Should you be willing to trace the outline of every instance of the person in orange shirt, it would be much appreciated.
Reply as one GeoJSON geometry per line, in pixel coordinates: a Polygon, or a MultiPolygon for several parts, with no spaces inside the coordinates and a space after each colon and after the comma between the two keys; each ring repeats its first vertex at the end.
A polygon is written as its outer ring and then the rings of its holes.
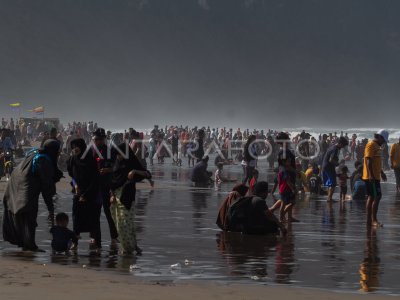
{"type": "Polygon", "coordinates": [[[399,142],[392,145],[390,151],[390,157],[391,167],[394,171],[396,180],[396,187],[398,194],[400,191],[400,140],[399,138],[399,142]]]}
{"type": "Polygon", "coordinates": [[[180,140],[182,144],[182,153],[185,158],[187,154],[187,146],[189,142],[189,134],[187,130],[185,129],[181,132],[180,136],[180,140]]]}
{"type": "Polygon", "coordinates": [[[368,198],[366,207],[367,211],[367,226],[382,227],[383,225],[377,221],[377,214],[380,200],[382,196],[380,183],[381,179],[385,182],[387,180],[386,176],[382,169],[382,151],[381,146],[389,141],[389,131],[381,129],[375,134],[374,139],[368,142],[365,149],[363,175],[362,179],[366,182],[366,186],[368,198]]]}

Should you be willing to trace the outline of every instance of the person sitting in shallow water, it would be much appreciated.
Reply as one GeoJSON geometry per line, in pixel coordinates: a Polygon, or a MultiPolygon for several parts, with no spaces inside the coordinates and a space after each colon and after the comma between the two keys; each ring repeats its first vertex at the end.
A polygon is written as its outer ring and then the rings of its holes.
{"type": "MultiPolygon", "coordinates": [[[[354,166],[354,170],[350,177],[350,188],[353,193],[354,188],[355,178],[356,177],[360,177],[360,174],[358,170],[359,166],[362,166],[362,162],[360,161],[355,161],[354,166]]],[[[362,173],[361,171],[361,175],[362,177],[362,173]]]]}
{"type": "Polygon", "coordinates": [[[352,199],[357,200],[365,200],[366,198],[366,186],[365,181],[362,180],[363,168],[362,164],[357,167],[356,173],[353,178],[352,193],[352,199]]]}
{"type": "Polygon", "coordinates": [[[242,184],[238,184],[234,186],[234,187],[227,197],[223,202],[220,207],[216,223],[220,229],[224,230],[228,230],[229,226],[228,210],[239,198],[244,197],[247,193],[249,189],[246,185],[242,184]]]}
{"type": "Polygon", "coordinates": [[[51,228],[50,232],[53,236],[51,245],[54,252],[67,252],[70,250],[75,250],[77,245],[78,239],[77,235],[72,231],[68,227],[69,219],[67,214],[63,213],[59,213],[56,217],[56,225],[51,228]]]}
{"type": "Polygon", "coordinates": [[[215,173],[214,180],[216,185],[218,185],[224,182],[236,182],[236,179],[232,179],[227,177],[224,172],[223,169],[224,165],[223,163],[219,163],[217,167],[218,167],[215,173]]]}
{"type": "Polygon", "coordinates": [[[192,170],[191,175],[191,181],[196,184],[201,185],[208,185],[213,182],[211,178],[212,174],[212,173],[208,171],[207,170],[209,157],[207,156],[206,156],[196,164],[192,170]]]}
{"type": "Polygon", "coordinates": [[[278,234],[279,230],[284,236],[287,232],[283,223],[279,221],[273,213],[268,207],[266,201],[269,191],[269,187],[267,182],[261,181],[254,186],[253,196],[240,198],[233,204],[231,206],[228,211],[228,225],[226,230],[234,232],[241,232],[245,234],[254,234],[258,235],[271,234],[278,234]]]}

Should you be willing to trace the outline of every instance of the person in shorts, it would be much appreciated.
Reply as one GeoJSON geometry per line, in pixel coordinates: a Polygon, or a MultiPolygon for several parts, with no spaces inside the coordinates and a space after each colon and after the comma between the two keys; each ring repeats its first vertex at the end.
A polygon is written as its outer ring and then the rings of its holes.
{"type": "Polygon", "coordinates": [[[336,176],[337,178],[336,168],[339,164],[339,154],[341,149],[345,148],[348,144],[347,138],[340,137],[337,144],[330,147],[327,151],[325,155],[323,160],[321,174],[322,172],[323,181],[324,185],[328,188],[328,197],[327,201],[331,203],[335,188],[337,185],[337,181],[336,176]]]}
{"type": "Polygon", "coordinates": [[[382,150],[381,146],[389,141],[389,134],[387,130],[382,129],[375,134],[374,139],[368,142],[365,149],[364,156],[363,180],[365,181],[368,198],[366,207],[367,211],[367,226],[381,227],[384,225],[378,222],[377,215],[379,205],[382,195],[380,181],[382,180],[386,182],[387,178],[382,168],[382,150]]]}

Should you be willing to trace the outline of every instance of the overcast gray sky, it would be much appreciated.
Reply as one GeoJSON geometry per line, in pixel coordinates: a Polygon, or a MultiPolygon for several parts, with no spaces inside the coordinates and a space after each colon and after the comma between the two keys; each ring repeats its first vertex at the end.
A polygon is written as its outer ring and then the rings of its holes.
{"type": "Polygon", "coordinates": [[[15,100],[22,101],[25,110],[44,104],[47,116],[59,116],[64,120],[95,120],[107,127],[151,127],[154,123],[241,126],[268,128],[305,126],[332,127],[399,127],[400,98],[400,1],[392,0],[291,0],[73,0],[0,0],[0,92],[1,110],[8,110],[7,104],[15,100]]]}

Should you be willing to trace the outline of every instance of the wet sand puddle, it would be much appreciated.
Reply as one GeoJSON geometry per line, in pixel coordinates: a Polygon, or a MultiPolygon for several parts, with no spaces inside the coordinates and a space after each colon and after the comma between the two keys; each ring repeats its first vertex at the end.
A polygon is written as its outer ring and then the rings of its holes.
{"type": "MultiPolygon", "coordinates": [[[[106,219],[102,216],[103,250],[99,253],[89,251],[88,234],[83,234],[77,255],[51,255],[46,210],[44,204],[40,203],[39,225],[36,239],[39,246],[48,252],[39,254],[25,253],[4,242],[0,241],[0,254],[4,257],[15,257],[19,259],[41,263],[55,263],[99,270],[110,270],[152,281],[171,282],[178,280],[212,280],[224,283],[265,284],[288,284],[298,286],[337,290],[374,292],[388,294],[400,294],[400,286],[397,279],[400,269],[400,198],[394,191],[394,176],[390,173],[388,183],[382,185],[383,195],[379,215],[385,227],[367,232],[365,224],[365,202],[348,201],[342,211],[338,202],[328,205],[324,197],[313,199],[307,196],[298,200],[295,214],[302,222],[291,225],[287,238],[276,238],[260,236],[249,236],[233,233],[222,233],[215,224],[218,208],[233,185],[224,183],[219,189],[193,188],[188,181],[190,171],[189,167],[175,167],[167,163],[163,165],[155,165],[152,169],[157,187],[153,190],[146,184],[140,184],[136,202],[136,222],[139,244],[144,250],[142,257],[122,257],[109,247],[109,234],[106,219]]],[[[72,202],[69,190],[60,190],[56,210],[71,213],[72,202]]],[[[241,166],[227,166],[225,172],[233,178],[241,178],[241,166]]],[[[260,163],[261,180],[272,179],[271,175],[266,178],[266,166],[260,163]]],[[[270,195],[267,201],[270,206],[273,202],[270,195]]]]}

